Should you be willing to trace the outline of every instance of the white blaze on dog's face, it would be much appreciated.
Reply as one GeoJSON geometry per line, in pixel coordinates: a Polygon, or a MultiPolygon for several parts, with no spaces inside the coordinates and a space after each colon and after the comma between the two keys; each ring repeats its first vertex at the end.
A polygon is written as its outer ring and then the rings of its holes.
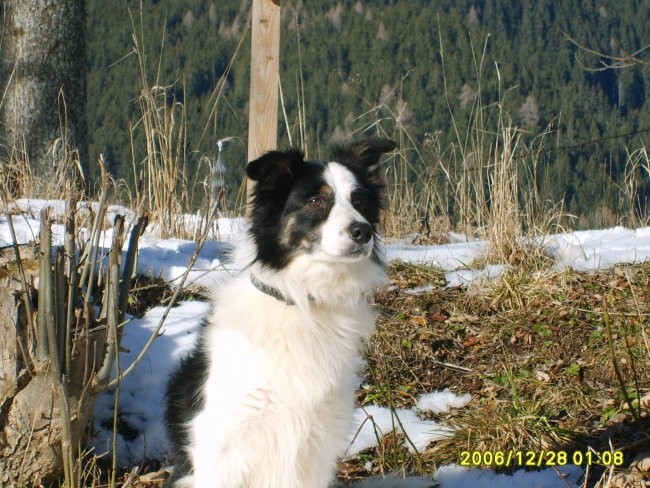
{"type": "Polygon", "coordinates": [[[345,260],[357,260],[369,257],[374,247],[374,230],[372,225],[361,213],[363,207],[367,204],[368,190],[360,187],[360,183],[352,172],[344,166],[336,162],[332,162],[327,165],[323,174],[325,182],[332,189],[333,197],[333,203],[326,218],[321,225],[319,234],[320,240],[316,244],[313,254],[324,259],[345,260]]]}

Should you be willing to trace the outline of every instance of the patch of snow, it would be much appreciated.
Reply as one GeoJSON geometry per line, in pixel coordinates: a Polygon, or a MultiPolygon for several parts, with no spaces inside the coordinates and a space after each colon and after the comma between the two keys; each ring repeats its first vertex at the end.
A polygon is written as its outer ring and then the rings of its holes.
{"type": "Polygon", "coordinates": [[[622,263],[644,262],[650,259],[650,227],[641,228],[632,230],[621,227],[616,227],[611,229],[582,231],[578,231],[550,236],[547,242],[547,248],[560,259],[560,266],[573,268],[579,271],[593,271],[622,263]]]}
{"type": "Polygon", "coordinates": [[[469,269],[455,270],[445,273],[445,278],[447,282],[447,287],[456,287],[461,286],[465,287],[472,283],[482,280],[493,280],[501,276],[508,268],[506,265],[489,265],[482,269],[469,269]]]}
{"type": "Polygon", "coordinates": [[[566,488],[570,487],[577,488],[582,487],[583,469],[577,466],[571,465],[560,466],[556,468],[548,468],[537,471],[516,470],[513,474],[497,473],[487,469],[470,469],[453,464],[439,467],[433,479],[440,483],[440,488],[566,488]]]}
{"type": "MultiPolygon", "coordinates": [[[[142,361],[119,385],[119,399],[118,418],[123,433],[126,427],[130,435],[118,435],[118,462],[120,466],[134,466],[148,459],[166,459],[168,452],[168,447],[163,419],[163,409],[166,380],[172,369],[192,348],[203,317],[207,312],[209,304],[205,302],[193,301],[180,303],[171,309],[160,334],[142,361]]],[[[121,371],[130,366],[158,324],[164,312],[165,307],[154,307],[143,318],[130,320],[123,329],[122,350],[119,359],[121,371]]],[[[106,391],[96,398],[94,412],[94,436],[91,442],[97,455],[112,452],[115,391],[106,391]]]]}
{"type": "MultiPolygon", "coordinates": [[[[419,295],[428,293],[432,291],[437,288],[433,285],[425,285],[423,286],[415,287],[408,289],[404,290],[404,293],[411,295],[419,295]]],[[[389,287],[389,291],[391,291],[396,289],[399,287],[393,286],[389,287]]]]}
{"type": "Polygon", "coordinates": [[[471,397],[470,393],[459,396],[455,394],[448,389],[423,395],[419,398],[416,404],[416,409],[423,411],[429,411],[435,414],[444,413],[448,413],[451,408],[460,408],[465,406],[471,401],[471,397]]]}
{"type": "Polygon", "coordinates": [[[389,261],[398,260],[414,263],[423,264],[427,264],[439,267],[445,271],[449,271],[468,266],[480,255],[485,252],[487,246],[484,241],[467,242],[438,245],[416,246],[397,244],[386,246],[386,257],[389,261]]]}
{"type": "Polygon", "coordinates": [[[394,431],[403,434],[407,437],[406,444],[411,451],[416,450],[420,452],[424,450],[430,442],[447,437],[453,432],[450,428],[431,420],[423,420],[419,418],[415,409],[398,409],[392,410],[388,408],[372,405],[355,409],[350,432],[348,438],[349,446],[345,455],[352,456],[365,449],[376,446],[379,439],[394,431]]]}

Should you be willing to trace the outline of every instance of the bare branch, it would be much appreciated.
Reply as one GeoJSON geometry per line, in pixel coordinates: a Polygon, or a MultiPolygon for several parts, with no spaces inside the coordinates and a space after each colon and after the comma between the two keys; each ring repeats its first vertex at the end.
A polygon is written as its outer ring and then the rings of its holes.
{"type": "Polygon", "coordinates": [[[41,210],[40,233],[39,272],[39,282],[38,305],[36,348],[38,360],[45,360],[48,356],[48,331],[50,327],[51,315],[47,312],[52,312],[52,307],[48,307],[48,297],[52,296],[51,283],[51,265],[50,261],[51,249],[51,230],[50,223],[49,208],[46,207],[41,210]]]}
{"type": "Polygon", "coordinates": [[[7,208],[6,213],[11,237],[12,239],[12,246],[14,250],[15,258],[20,273],[21,287],[24,295],[23,300],[28,323],[29,325],[29,329],[36,338],[36,330],[33,318],[33,312],[30,292],[27,283],[26,275],[22,261],[11,214],[7,208]]]}
{"type": "Polygon", "coordinates": [[[130,235],[124,263],[122,281],[119,298],[118,322],[122,323],[125,317],[129,291],[130,291],[131,281],[132,276],[135,265],[135,259],[137,255],[139,238],[144,231],[148,223],[148,217],[142,209],[138,214],[130,235]]]}
{"type": "Polygon", "coordinates": [[[622,56],[615,56],[596,51],[581,44],[567,33],[563,31],[561,31],[566,39],[581,50],[598,58],[600,67],[589,67],[580,62],[582,68],[591,72],[598,72],[613,69],[622,69],[641,64],[646,64],[646,62],[640,59],[641,55],[650,48],[650,44],[643,47],[629,54],[622,56]]]}
{"type": "Polygon", "coordinates": [[[111,374],[116,356],[119,350],[119,336],[117,333],[119,312],[118,311],[121,249],[123,244],[124,218],[122,215],[117,215],[115,219],[113,240],[109,254],[109,261],[108,274],[102,306],[102,320],[105,321],[107,329],[107,346],[105,356],[101,367],[96,376],[96,380],[100,385],[107,381],[111,374]]]}

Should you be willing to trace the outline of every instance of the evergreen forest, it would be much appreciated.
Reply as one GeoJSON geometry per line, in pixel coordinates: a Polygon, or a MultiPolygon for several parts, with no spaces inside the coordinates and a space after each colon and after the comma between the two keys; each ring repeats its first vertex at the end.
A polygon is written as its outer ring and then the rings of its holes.
{"type": "MultiPolygon", "coordinates": [[[[427,166],[433,174],[450,170],[443,162],[462,154],[467,165],[471,142],[498,132],[500,126],[516,127],[522,144],[534,153],[534,170],[527,177],[546,200],[563,203],[565,211],[580,217],[582,227],[625,222],[618,219],[631,204],[639,215],[650,215],[650,184],[645,143],[650,133],[650,69],[648,62],[650,0],[517,0],[388,0],[326,1],[282,0],[281,30],[281,108],[279,118],[279,146],[301,146],[311,158],[326,158],[329,143],[347,136],[381,133],[397,139],[414,175],[427,166]],[[629,183],[630,165],[638,164],[634,202],[622,200],[620,190],[629,183]]],[[[179,128],[178,143],[192,183],[201,182],[207,170],[203,161],[216,157],[218,139],[233,138],[223,149],[227,181],[233,196],[243,176],[247,132],[250,44],[250,0],[186,0],[96,1],[87,1],[88,113],[91,161],[101,153],[113,176],[126,180],[128,188],[138,184],[138,166],[144,155],[146,128],[142,121],[144,89],[161,95],[179,128]]]]}

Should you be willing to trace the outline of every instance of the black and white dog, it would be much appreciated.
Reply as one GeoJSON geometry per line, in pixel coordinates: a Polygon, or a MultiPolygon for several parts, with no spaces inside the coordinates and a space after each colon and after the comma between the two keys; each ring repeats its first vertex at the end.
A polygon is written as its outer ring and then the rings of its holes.
{"type": "MultiPolygon", "coordinates": [[[[384,139],[370,139],[333,148],[331,162],[305,161],[300,151],[270,152],[247,165],[247,176],[254,182],[247,235],[239,251],[248,266],[217,288],[212,309],[195,349],[173,374],[168,385],[167,423],[175,460],[174,488],[327,488],[334,481],[337,458],[344,453],[351,419],[360,345],[374,330],[376,315],[368,301],[374,290],[386,281],[378,232],[383,179],[378,160],[396,144],[384,139]]],[[[377,480],[377,486],[430,486],[431,482],[392,479],[377,480]]]]}

